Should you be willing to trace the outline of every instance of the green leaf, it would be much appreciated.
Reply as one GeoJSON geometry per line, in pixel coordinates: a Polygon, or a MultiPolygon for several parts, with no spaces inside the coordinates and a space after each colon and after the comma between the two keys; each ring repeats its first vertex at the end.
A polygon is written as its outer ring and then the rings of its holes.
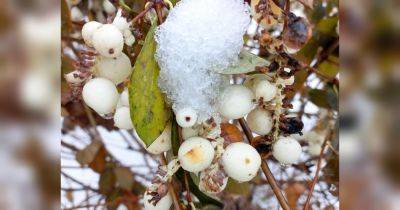
{"type": "Polygon", "coordinates": [[[316,28],[319,32],[329,35],[336,36],[336,28],[338,20],[338,17],[336,16],[332,17],[326,18],[320,20],[317,25],[316,28]]]}
{"type": "Polygon", "coordinates": [[[327,77],[332,78],[336,77],[336,76],[339,72],[338,58],[334,56],[330,56],[328,60],[320,64],[318,68],[320,73],[327,77]]]}
{"type": "Polygon", "coordinates": [[[171,140],[172,152],[174,156],[176,156],[178,155],[178,151],[180,146],[179,134],[178,125],[176,121],[174,116],[173,115],[174,119],[172,119],[171,136],[171,140]]]}
{"type": "Polygon", "coordinates": [[[249,195],[249,194],[251,191],[249,183],[239,183],[231,179],[229,179],[226,187],[224,191],[229,193],[230,194],[240,195],[245,196],[249,195]]]}
{"type": "Polygon", "coordinates": [[[243,50],[239,55],[239,60],[237,64],[229,67],[220,71],[219,73],[224,74],[241,74],[248,73],[254,71],[257,66],[265,66],[270,65],[268,61],[264,59],[245,50],[243,50]]]}
{"type": "Polygon", "coordinates": [[[166,105],[164,100],[164,96],[158,88],[158,83],[159,67],[154,56],[156,49],[156,44],[154,38],[156,25],[154,22],[148,33],[141,51],[137,58],[130,81],[129,88],[129,98],[131,118],[134,126],[139,136],[147,146],[151,145],[163,131],[167,124],[169,116],[169,110],[166,105]]]}
{"type": "Polygon", "coordinates": [[[317,106],[329,109],[337,109],[338,107],[338,98],[334,91],[332,87],[330,87],[325,90],[315,89],[308,90],[310,91],[308,93],[310,101],[317,105],[317,106]]]}

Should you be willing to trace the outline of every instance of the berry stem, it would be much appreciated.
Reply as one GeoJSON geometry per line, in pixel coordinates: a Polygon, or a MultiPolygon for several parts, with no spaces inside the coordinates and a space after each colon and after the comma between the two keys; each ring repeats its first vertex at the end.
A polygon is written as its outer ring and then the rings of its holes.
{"type": "MultiPolygon", "coordinates": [[[[267,180],[271,187],[283,210],[290,210],[290,208],[287,201],[277,183],[269,167],[265,161],[262,161],[261,166],[263,172],[267,179],[267,180]]],[[[250,144],[252,143],[253,137],[251,129],[248,126],[246,122],[243,118],[239,118],[239,124],[240,124],[250,144]]]]}
{"type": "MultiPolygon", "coordinates": [[[[173,179],[170,179],[172,180],[168,182],[168,191],[170,192],[173,202],[174,206],[176,210],[182,210],[181,205],[180,205],[178,196],[174,188],[172,183],[173,181],[173,179]]],[[[163,153],[162,155],[161,153],[160,158],[162,166],[163,165],[167,165],[168,163],[166,158],[163,153]]]]}

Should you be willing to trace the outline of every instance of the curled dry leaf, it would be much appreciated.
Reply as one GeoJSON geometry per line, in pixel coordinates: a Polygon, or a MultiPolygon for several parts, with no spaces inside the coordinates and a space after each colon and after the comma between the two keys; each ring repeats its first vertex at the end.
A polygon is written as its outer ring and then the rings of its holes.
{"type": "Polygon", "coordinates": [[[221,137],[224,138],[225,142],[230,143],[238,142],[243,141],[243,136],[241,132],[235,125],[227,123],[222,123],[221,126],[221,137]]]}

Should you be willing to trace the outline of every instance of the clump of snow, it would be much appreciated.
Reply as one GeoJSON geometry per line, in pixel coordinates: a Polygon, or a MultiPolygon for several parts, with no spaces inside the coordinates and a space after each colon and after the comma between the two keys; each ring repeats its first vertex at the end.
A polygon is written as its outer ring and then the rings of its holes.
{"type": "Polygon", "coordinates": [[[167,20],[156,30],[156,40],[158,45],[156,57],[161,68],[159,83],[160,88],[167,94],[168,98],[173,104],[174,112],[185,107],[190,107],[197,111],[199,123],[211,117],[218,118],[216,106],[216,101],[219,91],[223,85],[230,82],[223,76],[215,72],[237,63],[239,53],[243,45],[243,37],[251,20],[249,6],[242,0],[182,0],[171,10],[167,20]]]}

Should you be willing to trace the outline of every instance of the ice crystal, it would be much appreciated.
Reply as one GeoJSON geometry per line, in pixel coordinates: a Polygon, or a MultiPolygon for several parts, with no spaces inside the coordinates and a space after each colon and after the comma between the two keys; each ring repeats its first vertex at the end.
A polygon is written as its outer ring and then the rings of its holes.
{"type": "Polygon", "coordinates": [[[168,98],[173,104],[174,111],[187,107],[192,107],[199,115],[198,122],[201,122],[211,117],[218,118],[216,107],[216,99],[221,87],[230,82],[223,76],[215,72],[233,64],[237,61],[239,53],[243,45],[243,36],[250,22],[250,13],[248,5],[241,0],[181,0],[171,12],[165,22],[157,29],[156,38],[158,45],[156,57],[161,68],[159,83],[160,88],[167,94],[168,98]]]}

